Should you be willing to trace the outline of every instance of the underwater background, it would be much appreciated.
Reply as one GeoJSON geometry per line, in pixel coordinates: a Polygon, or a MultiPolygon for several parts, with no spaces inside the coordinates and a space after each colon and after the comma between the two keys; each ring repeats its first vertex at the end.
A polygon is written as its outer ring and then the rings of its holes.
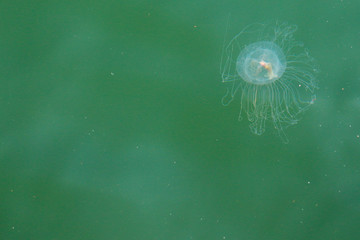
{"type": "Polygon", "coordinates": [[[332,239],[360,239],[360,0],[301,1],[187,1],[152,0],[144,1],[17,1],[3,0],[0,6],[0,239],[191,239],[207,240],[332,239]],[[282,142],[271,122],[267,122],[265,133],[261,137],[250,133],[248,119],[237,120],[240,108],[239,98],[225,108],[220,102],[227,88],[221,81],[219,70],[224,38],[233,36],[249,24],[274,20],[298,25],[295,40],[302,41],[319,67],[316,103],[302,115],[298,124],[286,129],[289,144],[282,142]]]}

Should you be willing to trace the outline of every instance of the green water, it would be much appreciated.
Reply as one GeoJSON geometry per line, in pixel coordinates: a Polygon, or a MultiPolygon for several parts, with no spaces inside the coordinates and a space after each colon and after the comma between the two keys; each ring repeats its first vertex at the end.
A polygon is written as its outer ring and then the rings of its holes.
{"type": "Polygon", "coordinates": [[[302,1],[82,1],[0,1],[0,178],[0,239],[140,239],[258,240],[301,239],[360,239],[360,65],[360,1],[302,1]],[[262,136],[251,134],[248,120],[237,121],[240,105],[238,99],[225,108],[220,102],[227,89],[221,82],[219,68],[226,26],[230,26],[228,35],[234,35],[249,24],[269,20],[285,21],[299,26],[294,38],[303,42],[319,65],[317,99],[314,105],[300,117],[299,123],[287,129],[288,144],[283,143],[269,121],[262,136]]]}

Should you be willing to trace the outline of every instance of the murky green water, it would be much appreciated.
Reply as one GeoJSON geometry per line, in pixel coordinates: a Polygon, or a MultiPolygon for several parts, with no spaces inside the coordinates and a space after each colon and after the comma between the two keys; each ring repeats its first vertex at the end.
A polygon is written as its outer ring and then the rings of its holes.
{"type": "Polygon", "coordinates": [[[359,61],[360,50],[359,1],[319,1],[223,1],[1,1],[0,6],[0,82],[0,177],[0,239],[9,239],[220,239],[258,240],[265,239],[355,239],[359,238],[360,210],[360,94],[359,61]],[[246,115],[239,123],[240,98],[236,99],[226,108],[220,102],[227,88],[221,81],[219,69],[225,33],[228,25],[228,36],[233,36],[252,22],[285,21],[299,26],[294,38],[303,42],[320,68],[315,104],[301,116],[299,123],[285,130],[290,143],[284,144],[269,120],[262,136],[252,135],[246,115]]]}

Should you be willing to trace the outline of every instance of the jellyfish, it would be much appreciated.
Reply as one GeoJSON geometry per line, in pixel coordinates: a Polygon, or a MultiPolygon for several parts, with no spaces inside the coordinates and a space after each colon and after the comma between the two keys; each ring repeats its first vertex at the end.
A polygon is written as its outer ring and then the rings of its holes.
{"type": "Polygon", "coordinates": [[[284,130],[288,127],[295,124],[299,121],[299,115],[311,106],[316,99],[315,91],[317,88],[316,78],[317,68],[314,60],[301,42],[295,40],[294,33],[298,28],[294,25],[290,25],[286,23],[276,23],[274,24],[252,24],[248,26],[232,38],[228,43],[224,43],[220,72],[223,83],[227,84],[227,90],[222,99],[222,104],[225,106],[229,105],[237,95],[240,100],[240,108],[239,121],[244,113],[250,123],[250,131],[257,135],[263,135],[267,121],[272,123],[283,141],[287,144],[288,140],[284,130]]]}

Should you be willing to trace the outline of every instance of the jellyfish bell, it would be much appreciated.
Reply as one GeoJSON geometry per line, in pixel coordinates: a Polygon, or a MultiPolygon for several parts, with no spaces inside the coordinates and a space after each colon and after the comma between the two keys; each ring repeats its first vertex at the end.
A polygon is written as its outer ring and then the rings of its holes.
{"type": "Polygon", "coordinates": [[[268,41],[260,41],[251,44],[243,49],[238,56],[236,63],[236,68],[237,72],[243,80],[253,84],[267,84],[272,82],[280,78],[284,72],[286,67],[286,60],[284,55],[282,51],[275,43],[268,41]]]}
{"type": "Polygon", "coordinates": [[[313,104],[316,98],[314,92],[317,87],[315,75],[316,69],[313,58],[309,54],[307,50],[303,47],[302,43],[295,40],[293,35],[297,28],[295,25],[281,24],[278,23],[274,24],[253,24],[248,26],[234,37],[224,46],[220,70],[222,81],[228,85],[227,91],[222,100],[223,105],[227,105],[231,103],[238,94],[240,101],[240,108],[239,121],[244,111],[250,123],[250,128],[253,133],[260,135],[264,133],[266,122],[271,121],[284,142],[289,142],[284,129],[297,123],[299,119],[299,114],[313,104]]]}

